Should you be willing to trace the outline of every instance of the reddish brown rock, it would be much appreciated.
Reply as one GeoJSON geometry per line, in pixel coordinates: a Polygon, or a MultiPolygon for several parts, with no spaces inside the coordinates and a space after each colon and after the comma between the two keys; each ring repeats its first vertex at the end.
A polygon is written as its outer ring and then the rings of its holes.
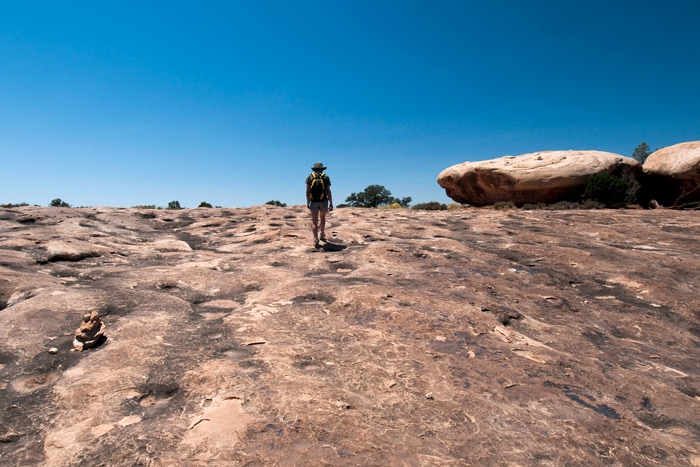
{"type": "Polygon", "coordinates": [[[82,351],[86,349],[94,347],[99,344],[102,339],[104,339],[104,333],[105,327],[100,318],[97,312],[94,311],[90,314],[84,315],[80,326],[74,333],[73,348],[78,351],[82,351]]]}
{"type": "Polygon", "coordinates": [[[31,207],[0,210],[0,465],[102,465],[691,465],[698,462],[700,439],[700,298],[700,221],[696,213],[667,210],[534,211],[473,209],[441,211],[337,209],[330,214],[326,233],[331,241],[314,250],[305,206],[147,212],[112,208],[59,209],[31,207]],[[77,321],[95,311],[109,328],[109,340],[89,352],[70,352],[77,321]],[[46,246],[60,229],[64,241],[78,239],[100,249],[101,254],[74,261],[45,262],[46,246]],[[157,241],[175,239],[191,247],[156,249],[157,241]]]}
{"type": "Polygon", "coordinates": [[[450,167],[439,174],[437,182],[445,189],[448,196],[457,202],[477,206],[481,206],[510,201],[519,206],[528,203],[552,203],[566,199],[574,193],[576,189],[582,189],[591,175],[605,173],[634,178],[642,171],[638,162],[631,158],[600,151],[544,151],[517,156],[508,156],[491,160],[476,162],[467,162],[450,167]]]}

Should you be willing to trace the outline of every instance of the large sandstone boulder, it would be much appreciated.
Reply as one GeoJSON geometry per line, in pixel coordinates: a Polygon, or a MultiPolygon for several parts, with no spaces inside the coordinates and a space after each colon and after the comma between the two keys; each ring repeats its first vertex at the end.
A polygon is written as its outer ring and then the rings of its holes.
{"type": "Polygon", "coordinates": [[[437,182],[445,189],[448,196],[458,202],[479,206],[492,204],[503,201],[511,201],[518,205],[529,203],[550,203],[564,200],[583,187],[591,175],[604,173],[636,178],[641,172],[641,165],[633,159],[616,154],[598,151],[545,151],[515,156],[507,156],[491,160],[476,162],[466,162],[449,167],[439,174],[437,182]]]}
{"type": "Polygon", "coordinates": [[[680,202],[687,202],[700,200],[700,176],[700,141],[692,141],[678,144],[658,150],[649,156],[645,162],[643,168],[645,179],[645,190],[650,198],[656,199],[663,204],[673,204],[679,197],[683,196],[680,202]]]}
{"type": "Polygon", "coordinates": [[[689,180],[700,181],[700,141],[694,141],[674,145],[659,150],[650,155],[645,162],[643,168],[645,173],[655,174],[667,176],[685,180],[689,180]]]}

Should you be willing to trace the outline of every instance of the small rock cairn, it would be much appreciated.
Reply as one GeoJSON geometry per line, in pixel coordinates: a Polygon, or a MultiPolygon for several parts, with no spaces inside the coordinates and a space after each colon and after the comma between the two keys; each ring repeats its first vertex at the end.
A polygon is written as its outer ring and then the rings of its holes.
{"type": "Polygon", "coordinates": [[[82,351],[91,347],[95,347],[101,343],[104,337],[104,333],[105,325],[101,320],[98,312],[94,311],[90,314],[84,315],[80,327],[75,332],[75,337],[73,342],[73,346],[76,351],[82,351]]]}

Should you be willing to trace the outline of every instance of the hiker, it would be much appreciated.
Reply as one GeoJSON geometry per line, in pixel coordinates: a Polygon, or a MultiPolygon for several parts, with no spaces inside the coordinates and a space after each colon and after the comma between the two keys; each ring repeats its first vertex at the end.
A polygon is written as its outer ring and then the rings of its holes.
{"type": "Polygon", "coordinates": [[[333,210],[332,194],[330,188],[331,183],[330,179],[323,171],[327,169],[322,163],[318,162],[312,166],[313,172],[306,178],[306,192],[307,206],[310,211],[312,219],[312,229],[314,237],[314,245],[316,249],[320,246],[319,239],[319,229],[320,231],[320,240],[326,241],[325,231],[325,221],[326,213],[333,210]]]}

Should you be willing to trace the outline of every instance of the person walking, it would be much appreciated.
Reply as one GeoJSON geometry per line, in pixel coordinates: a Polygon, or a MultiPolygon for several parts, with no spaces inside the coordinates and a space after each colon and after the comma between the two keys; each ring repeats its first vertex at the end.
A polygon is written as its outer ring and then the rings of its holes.
{"type": "Polygon", "coordinates": [[[332,194],[330,188],[331,184],[331,180],[323,171],[327,169],[322,163],[318,162],[312,166],[312,172],[306,179],[306,194],[307,206],[310,211],[312,220],[312,230],[314,237],[314,248],[320,248],[319,234],[320,232],[320,240],[326,241],[325,230],[325,220],[327,212],[333,210],[332,194]]]}

